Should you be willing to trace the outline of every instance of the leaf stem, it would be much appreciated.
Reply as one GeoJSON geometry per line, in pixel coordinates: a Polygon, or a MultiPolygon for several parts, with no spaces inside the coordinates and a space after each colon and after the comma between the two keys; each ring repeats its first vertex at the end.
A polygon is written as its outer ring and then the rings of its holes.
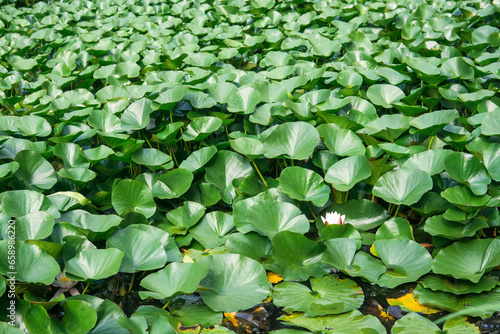
{"type": "Polygon", "coordinates": [[[399,211],[400,207],[400,205],[398,205],[396,209],[396,211],[394,215],[394,217],[397,217],[397,215],[399,211]]]}
{"type": "Polygon", "coordinates": [[[133,285],[135,276],[135,271],[132,275],[132,277],[130,285],[128,291],[128,293],[130,293],[133,285]]]}
{"type": "Polygon", "coordinates": [[[171,300],[166,301],[168,302],[161,308],[164,310],[167,308],[171,300]]]}
{"type": "Polygon", "coordinates": [[[252,160],[252,162],[258,173],[261,179],[265,185],[267,188],[268,186],[259,169],[254,160],[252,160]]]}
{"type": "Polygon", "coordinates": [[[81,294],[83,294],[81,295],[85,294],[85,293],[89,287],[90,286],[90,282],[89,281],[81,294]]]}
{"type": "Polygon", "coordinates": [[[314,213],[310,204],[309,201],[306,201],[306,203],[314,219],[318,218],[317,217],[314,213]]]}

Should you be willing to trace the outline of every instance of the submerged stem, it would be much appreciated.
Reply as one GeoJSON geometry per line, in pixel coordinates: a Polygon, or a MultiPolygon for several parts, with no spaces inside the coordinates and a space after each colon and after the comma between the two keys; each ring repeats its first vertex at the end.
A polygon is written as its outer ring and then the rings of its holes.
{"type": "Polygon", "coordinates": [[[252,162],[258,173],[261,179],[265,185],[267,188],[268,186],[259,169],[254,160],[252,160],[252,162]]]}
{"type": "Polygon", "coordinates": [[[135,276],[135,271],[132,275],[132,277],[130,285],[128,291],[128,293],[130,293],[133,285],[135,276]]]}

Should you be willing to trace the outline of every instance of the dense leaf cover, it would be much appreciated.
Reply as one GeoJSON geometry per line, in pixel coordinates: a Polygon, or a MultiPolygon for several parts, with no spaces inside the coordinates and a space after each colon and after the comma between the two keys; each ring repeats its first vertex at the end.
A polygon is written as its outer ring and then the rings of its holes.
{"type": "MultiPolygon", "coordinates": [[[[500,192],[500,28],[500,1],[220,0],[151,1],[147,0],[71,0],[20,7],[5,5],[0,8],[0,275],[1,306],[8,305],[8,272],[17,272],[17,327],[29,333],[178,333],[182,332],[225,333],[238,329],[238,312],[265,302],[285,310],[271,327],[253,323],[261,332],[293,325],[305,330],[332,333],[386,333],[379,318],[359,311],[365,296],[360,286],[376,285],[390,289],[411,287],[414,305],[402,311],[419,311],[425,307],[485,318],[500,309],[500,241],[498,237],[500,192]],[[9,227],[15,220],[16,263],[9,264],[9,227]],[[345,223],[322,221],[327,212],[345,214],[345,223]],[[82,295],[63,294],[78,288],[82,295]]],[[[440,327],[420,315],[410,312],[395,323],[393,333],[439,332],[440,327]]],[[[462,317],[446,321],[442,328],[450,332],[479,333],[462,317]]],[[[2,333],[22,333],[5,323],[0,323],[2,333]]]]}

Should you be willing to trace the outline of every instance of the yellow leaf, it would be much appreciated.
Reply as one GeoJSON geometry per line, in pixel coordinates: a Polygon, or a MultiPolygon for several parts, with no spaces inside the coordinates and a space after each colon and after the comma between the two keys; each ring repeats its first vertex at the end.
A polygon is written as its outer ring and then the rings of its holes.
{"type": "Polygon", "coordinates": [[[442,312],[441,310],[419,304],[418,300],[413,297],[413,290],[401,297],[393,299],[387,299],[388,303],[392,306],[399,305],[405,311],[411,311],[418,312],[426,314],[430,314],[442,312]]]}
{"type": "Polygon", "coordinates": [[[379,255],[376,250],[373,244],[372,245],[370,248],[370,251],[374,256],[379,257],[379,255]]]}

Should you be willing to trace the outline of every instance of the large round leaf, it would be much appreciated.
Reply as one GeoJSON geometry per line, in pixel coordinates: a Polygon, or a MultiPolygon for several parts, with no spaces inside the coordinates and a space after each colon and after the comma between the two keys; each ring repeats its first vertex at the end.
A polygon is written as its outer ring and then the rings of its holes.
{"type": "Polygon", "coordinates": [[[234,221],[233,216],[223,212],[215,211],[206,214],[197,225],[190,230],[190,233],[205,249],[217,247],[225,243],[225,236],[234,226],[234,221]]]}
{"type": "Polygon", "coordinates": [[[16,272],[15,277],[16,281],[31,283],[42,283],[46,285],[52,284],[56,276],[60,271],[59,266],[53,257],[37,246],[23,241],[16,241],[15,246],[15,259],[12,263],[12,252],[10,240],[0,240],[0,274],[7,277],[9,272],[16,272]]]}
{"type": "Polygon", "coordinates": [[[190,294],[197,290],[200,282],[208,273],[208,269],[206,265],[200,262],[194,263],[182,263],[174,262],[157,272],[147,276],[141,281],[140,285],[145,288],[152,291],[140,291],[139,294],[142,299],[150,298],[163,299],[170,298],[179,293],[183,293],[190,294]]]}
{"type": "Polygon", "coordinates": [[[334,276],[327,276],[323,277],[310,279],[311,288],[299,283],[293,282],[284,282],[277,285],[273,288],[273,301],[276,306],[283,307],[286,313],[297,312],[304,312],[306,316],[313,316],[343,313],[354,310],[361,306],[364,300],[364,295],[362,290],[356,283],[349,279],[340,279],[334,276]]]}
{"type": "Polygon", "coordinates": [[[161,199],[167,199],[178,198],[184,194],[190,187],[194,176],[189,170],[178,168],[161,175],[158,177],[158,181],[154,184],[153,189],[153,196],[157,197],[161,199]]]}
{"type": "Polygon", "coordinates": [[[401,89],[396,86],[385,84],[377,84],[369,87],[366,93],[371,102],[375,104],[389,109],[392,107],[392,103],[398,102],[406,96],[401,89]]]}
{"type": "Polygon", "coordinates": [[[429,174],[420,170],[399,169],[385,174],[377,181],[372,191],[374,195],[380,197],[390,203],[398,205],[410,205],[415,203],[428,191],[432,189],[433,183],[429,174]]]}
{"type": "Polygon", "coordinates": [[[113,207],[118,214],[126,213],[131,211],[141,213],[147,218],[151,217],[156,212],[156,206],[150,188],[146,185],[140,182],[133,180],[122,180],[113,188],[112,195],[112,203],[113,207]]]}
{"type": "Polygon", "coordinates": [[[221,190],[222,198],[226,203],[230,203],[236,195],[233,184],[232,183],[234,179],[247,177],[252,174],[253,170],[249,163],[239,154],[231,151],[224,150],[216,153],[214,157],[206,167],[206,172],[205,177],[206,181],[214,185],[221,190]]]}
{"type": "Polygon", "coordinates": [[[139,271],[144,271],[156,269],[163,267],[167,261],[167,255],[162,245],[157,237],[145,231],[130,226],[130,227],[117,231],[110,237],[106,240],[106,247],[121,250],[124,254],[119,271],[122,272],[133,273],[139,271]]]}
{"type": "Polygon", "coordinates": [[[2,212],[12,217],[17,218],[39,211],[45,211],[55,218],[60,218],[60,213],[49,199],[39,192],[27,190],[12,190],[10,191],[1,193],[0,205],[1,205],[2,212]]]}
{"type": "Polygon", "coordinates": [[[280,187],[284,193],[294,199],[302,201],[310,201],[318,207],[322,207],[328,200],[331,192],[329,187],[323,182],[323,178],[314,171],[300,167],[288,167],[281,172],[279,180],[280,187]]]}
{"type": "Polygon", "coordinates": [[[368,159],[363,155],[357,155],[359,156],[354,156],[343,159],[334,164],[329,168],[325,177],[325,181],[331,184],[336,189],[340,191],[349,191],[357,183],[371,176],[372,172],[368,159]]]}
{"type": "Polygon", "coordinates": [[[468,186],[474,194],[480,196],[486,194],[488,186],[491,182],[491,179],[484,166],[479,159],[472,155],[460,152],[455,152],[447,156],[444,162],[444,166],[448,174],[455,180],[468,186]]]}
{"type": "Polygon", "coordinates": [[[308,159],[318,144],[319,138],[318,131],[310,124],[303,122],[290,122],[278,126],[266,139],[263,146],[265,156],[269,158],[283,157],[290,159],[301,160],[308,159]]]}
{"type": "Polygon", "coordinates": [[[279,232],[284,231],[290,231],[304,234],[309,231],[310,225],[306,216],[293,204],[285,202],[277,202],[273,200],[263,200],[252,206],[247,210],[245,221],[246,221],[254,226],[258,232],[267,236],[271,239],[279,232]]]}
{"type": "Polygon", "coordinates": [[[139,130],[145,128],[148,124],[150,120],[150,114],[153,112],[151,100],[143,98],[130,104],[127,108],[123,113],[121,117],[121,126],[122,130],[126,131],[133,130],[139,130]]]}
{"type": "Polygon", "coordinates": [[[393,288],[405,283],[412,282],[416,280],[431,270],[432,258],[428,251],[421,245],[411,240],[405,239],[383,239],[374,242],[374,246],[383,263],[387,267],[387,271],[381,276],[377,282],[378,285],[393,288]]]}
{"type": "Polygon", "coordinates": [[[221,119],[214,117],[206,116],[208,117],[201,117],[193,119],[189,124],[184,132],[183,137],[184,141],[201,141],[208,137],[209,135],[218,130],[223,123],[221,119]]]}
{"type": "Polygon", "coordinates": [[[94,280],[107,278],[118,273],[124,253],[118,249],[110,248],[108,249],[87,249],[80,252],[74,257],[67,262],[65,268],[68,278],[75,280],[85,280],[90,279],[94,280]]]}
{"type": "Polygon", "coordinates": [[[228,111],[235,113],[239,113],[248,114],[253,113],[257,104],[261,102],[261,98],[260,94],[257,90],[252,87],[243,87],[238,89],[238,91],[231,95],[227,101],[227,105],[228,111]]]}
{"type": "Polygon", "coordinates": [[[296,279],[305,280],[311,277],[318,278],[330,271],[329,266],[321,262],[321,257],[325,250],[325,246],[308,239],[302,234],[287,231],[283,231],[276,234],[272,240],[273,247],[272,251],[272,255],[279,267],[279,272],[282,276],[284,280],[292,280],[296,279]]]}
{"type": "Polygon", "coordinates": [[[338,156],[350,156],[363,155],[365,152],[365,147],[362,142],[360,138],[352,131],[344,128],[339,125],[331,123],[333,124],[323,124],[318,126],[317,130],[320,135],[324,140],[325,144],[329,150],[333,153],[338,156]]]}
{"type": "Polygon", "coordinates": [[[441,172],[444,170],[444,160],[453,152],[450,150],[443,150],[429,150],[415,154],[403,163],[402,168],[410,170],[418,169],[426,172],[432,176],[441,172]]]}
{"type": "Polygon", "coordinates": [[[200,169],[207,163],[208,163],[217,152],[217,148],[214,146],[208,146],[210,147],[205,147],[193,152],[187,158],[187,159],[182,162],[179,167],[186,169],[192,172],[194,172],[200,169]]]}
{"type": "Polygon", "coordinates": [[[222,254],[205,257],[199,261],[203,263],[208,267],[208,275],[199,283],[204,289],[200,293],[203,300],[212,310],[217,311],[232,312],[249,308],[259,303],[268,296],[270,291],[264,268],[256,261],[240,255],[234,254],[222,254]]]}
{"type": "Polygon", "coordinates": [[[54,169],[51,164],[40,155],[32,151],[25,150],[18,153],[15,158],[15,161],[19,163],[19,168],[14,175],[25,184],[26,188],[35,190],[39,189],[50,189],[57,182],[57,178],[54,169]]]}
{"type": "Polygon", "coordinates": [[[205,207],[198,203],[194,202],[186,201],[183,205],[174,209],[167,213],[167,218],[170,222],[178,227],[182,231],[186,231],[193,226],[202,218],[205,213],[205,207]]]}
{"type": "Polygon", "coordinates": [[[500,264],[500,239],[476,239],[463,242],[456,242],[450,246],[441,250],[436,256],[432,264],[433,273],[451,276],[458,279],[467,279],[477,284],[484,274],[500,264]]]}

